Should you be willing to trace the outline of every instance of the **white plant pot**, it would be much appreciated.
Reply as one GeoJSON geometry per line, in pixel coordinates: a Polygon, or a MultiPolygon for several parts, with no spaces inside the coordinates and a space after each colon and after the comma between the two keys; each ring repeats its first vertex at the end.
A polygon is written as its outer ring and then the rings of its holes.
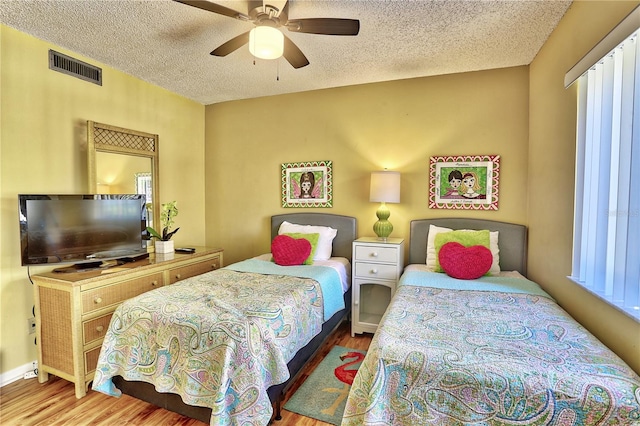
{"type": "Polygon", "coordinates": [[[158,253],[170,253],[174,252],[174,240],[164,241],[157,240],[156,242],[155,240],[155,252],[158,253]]]}
{"type": "Polygon", "coordinates": [[[156,262],[165,262],[163,261],[173,260],[175,257],[175,252],[172,252],[168,253],[157,253],[155,254],[155,258],[156,262]]]}

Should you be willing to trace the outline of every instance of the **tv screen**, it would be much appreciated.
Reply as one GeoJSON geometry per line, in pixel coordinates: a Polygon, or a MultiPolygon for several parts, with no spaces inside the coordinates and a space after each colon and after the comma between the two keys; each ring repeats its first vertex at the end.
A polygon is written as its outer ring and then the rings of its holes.
{"type": "Polygon", "coordinates": [[[22,266],[54,263],[99,264],[103,261],[140,255],[147,252],[143,242],[146,226],[145,196],[140,194],[52,195],[28,195],[20,194],[19,199],[19,213],[22,266]]]}

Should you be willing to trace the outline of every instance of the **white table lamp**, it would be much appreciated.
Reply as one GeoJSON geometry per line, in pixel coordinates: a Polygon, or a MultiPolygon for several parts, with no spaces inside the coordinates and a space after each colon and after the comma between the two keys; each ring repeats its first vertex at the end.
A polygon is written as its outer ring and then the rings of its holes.
{"type": "Polygon", "coordinates": [[[382,240],[387,240],[393,229],[393,225],[387,220],[390,216],[390,212],[386,205],[387,202],[392,203],[400,203],[400,172],[386,171],[371,172],[370,198],[370,202],[380,202],[381,204],[376,213],[378,220],[373,227],[375,234],[382,240]]]}

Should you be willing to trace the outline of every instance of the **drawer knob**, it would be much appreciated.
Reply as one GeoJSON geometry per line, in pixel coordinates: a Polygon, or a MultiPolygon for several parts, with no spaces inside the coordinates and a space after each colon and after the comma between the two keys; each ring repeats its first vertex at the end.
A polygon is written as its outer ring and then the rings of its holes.
{"type": "Polygon", "coordinates": [[[94,299],[94,303],[97,304],[98,304],[102,303],[102,299],[101,297],[97,297],[94,299]]]}
{"type": "Polygon", "coordinates": [[[359,301],[357,300],[355,300],[354,303],[354,305],[357,305],[355,306],[359,305],[359,301]]]}
{"type": "Polygon", "coordinates": [[[175,275],[176,279],[180,280],[181,278],[181,274],[177,274],[175,275]]]}
{"type": "Polygon", "coordinates": [[[157,287],[158,282],[155,280],[151,282],[151,285],[155,287],[156,285],[157,287]]]}
{"type": "Polygon", "coordinates": [[[372,269],[370,272],[375,275],[379,272],[378,271],[377,269],[372,269]]]}
{"type": "Polygon", "coordinates": [[[101,333],[104,329],[105,328],[101,325],[96,327],[96,331],[101,333]]]}
{"type": "Polygon", "coordinates": [[[372,257],[376,258],[378,257],[378,253],[377,252],[373,252],[369,255],[372,257]]]}

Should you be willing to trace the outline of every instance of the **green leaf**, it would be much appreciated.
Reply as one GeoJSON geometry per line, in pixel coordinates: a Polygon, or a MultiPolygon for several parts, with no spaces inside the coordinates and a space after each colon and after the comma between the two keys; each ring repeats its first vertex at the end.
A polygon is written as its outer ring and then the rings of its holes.
{"type": "Polygon", "coordinates": [[[176,228],[174,231],[170,232],[165,228],[164,233],[163,231],[164,240],[166,241],[170,240],[173,235],[177,233],[180,228],[176,228]]]}
{"type": "Polygon", "coordinates": [[[146,231],[153,237],[162,240],[162,236],[156,231],[152,228],[150,227],[146,227],[146,231]]]}

